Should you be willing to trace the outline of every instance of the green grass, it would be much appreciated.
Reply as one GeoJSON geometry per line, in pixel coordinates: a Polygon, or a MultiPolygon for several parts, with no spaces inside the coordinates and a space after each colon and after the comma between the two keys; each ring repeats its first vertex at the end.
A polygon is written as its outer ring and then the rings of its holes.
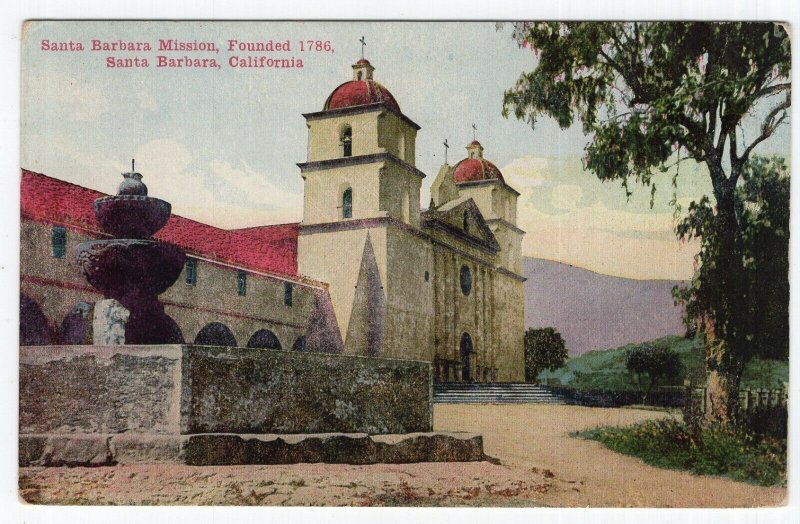
{"type": "MultiPolygon", "coordinates": [[[[540,380],[557,379],[563,385],[585,390],[609,389],[614,390],[638,390],[636,377],[627,371],[625,364],[625,352],[636,345],[630,344],[619,348],[592,351],[568,360],[566,364],[553,372],[545,371],[539,375],[540,380]]],[[[703,359],[703,342],[699,339],[689,339],[679,336],[669,336],[644,343],[653,346],[668,346],[678,353],[686,371],[686,375],[664,385],[681,386],[685,378],[690,378],[695,385],[705,382],[705,375],[703,359]]],[[[746,366],[742,379],[742,388],[780,388],[788,379],[788,361],[779,361],[754,359],[746,366]]]]}
{"type": "Polygon", "coordinates": [[[663,468],[690,471],[695,474],[725,476],[736,480],[767,486],[786,484],[786,440],[754,436],[734,428],[708,427],[694,435],[683,422],[668,418],[659,420],[653,420],[626,427],[603,427],[572,435],[600,442],[613,451],[636,457],[651,465],[663,468]]]}

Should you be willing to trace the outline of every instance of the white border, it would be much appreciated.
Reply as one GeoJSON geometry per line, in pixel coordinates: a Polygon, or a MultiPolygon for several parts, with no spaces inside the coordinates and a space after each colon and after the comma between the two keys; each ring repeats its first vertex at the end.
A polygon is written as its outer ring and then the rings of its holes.
{"type": "MultiPolygon", "coordinates": [[[[45,523],[60,522],[101,523],[234,521],[241,524],[269,520],[284,522],[390,522],[427,521],[441,524],[475,522],[498,519],[507,522],[557,522],[561,524],[610,521],[622,523],[656,522],[717,523],[800,523],[800,485],[798,481],[800,445],[797,411],[800,395],[797,385],[800,299],[792,293],[790,424],[790,505],[784,508],[733,510],[563,509],[389,509],[174,507],[50,507],[22,505],[17,498],[16,438],[17,434],[17,325],[19,273],[19,81],[20,33],[23,20],[40,18],[103,19],[366,19],[441,20],[598,19],[670,20],[674,19],[787,21],[793,24],[793,83],[800,79],[798,32],[800,25],[800,3],[793,0],[670,0],[659,2],[636,0],[489,1],[456,0],[399,2],[372,0],[350,0],[334,4],[331,0],[262,3],[251,1],[216,2],[212,0],[82,0],[71,4],[42,0],[13,0],[0,6],[0,64],[3,68],[0,114],[2,124],[0,194],[0,233],[3,243],[0,253],[0,286],[3,290],[0,329],[4,344],[0,347],[1,391],[5,401],[0,406],[0,444],[0,513],[7,522],[45,523]]],[[[800,242],[800,212],[792,213],[791,282],[793,290],[800,289],[800,242]]],[[[800,136],[797,117],[791,121],[792,201],[800,203],[800,187],[797,182],[800,136]]],[[[798,95],[795,89],[794,105],[797,109],[798,95]]]]}

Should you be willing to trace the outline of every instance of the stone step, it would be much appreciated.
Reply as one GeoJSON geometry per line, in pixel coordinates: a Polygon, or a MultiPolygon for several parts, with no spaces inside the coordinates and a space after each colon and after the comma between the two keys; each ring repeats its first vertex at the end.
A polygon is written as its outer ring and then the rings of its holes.
{"type": "Polygon", "coordinates": [[[428,432],[402,434],[370,435],[362,433],[286,434],[243,434],[213,433],[182,435],[158,434],[23,434],[19,436],[19,466],[108,466],[126,464],[250,465],[313,463],[365,464],[392,463],[494,461],[483,453],[482,435],[463,432],[428,432]]]}
{"type": "Polygon", "coordinates": [[[546,404],[567,403],[566,398],[553,392],[546,387],[534,384],[517,383],[507,384],[461,383],[449,383],[447,384],[435,384],[433,390],[433,402],[438,403],[537,403],[546,404]]]}

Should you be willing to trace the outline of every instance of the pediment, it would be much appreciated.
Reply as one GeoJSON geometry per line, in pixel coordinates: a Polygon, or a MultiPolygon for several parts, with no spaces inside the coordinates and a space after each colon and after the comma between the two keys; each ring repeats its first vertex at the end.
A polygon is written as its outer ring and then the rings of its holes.
{"type": "Polygon", "coordinates": [[[448,202],[437,208],[430,209],[424,213],[424,219],[428,227],[438,227],[457,237],[477,243],[490,250],[499,250],[500,246],[477,206],[472,198],[464,198],[448,202]]]}

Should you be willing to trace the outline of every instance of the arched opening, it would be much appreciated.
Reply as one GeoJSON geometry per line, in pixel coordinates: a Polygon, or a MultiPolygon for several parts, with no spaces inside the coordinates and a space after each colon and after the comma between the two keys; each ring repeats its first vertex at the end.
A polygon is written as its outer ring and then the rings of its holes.
{"type": "Polygon", "coordinates": [[[292,347],[292,351],[301,351],[299,352],[305,351],[306,345],[306,337],[304,336],[299,336],[295,341],[292,347]]]}
{"type": "Polygon", "coordinates": [[[460,344],[460,353],[462,368],[462,381],[469,382],[467,381],[472,381],[471,370],[471,357],[473,350],[473,346],[471,337],[468,333],[464,332],[461,337],[460,344]]]}
{"type": "Polygon", "coordinates": [[[19,329],[20,341],[20,345],[24,346],[33,345],[48,345],[51,343],[50,339],[48,322],[39,304],[25,294],[20,294],[20,324],[19,329]]]}
{"type": "Polygon", "coordinates": [[[357,80],[361,81],[363,77],[363,73],[362,71],[358,71],[357,76],[357,80]]]}
{"type": "Polygon", "coordinates": [[[340,139],[342,145],[343,157],[352,157],[352,129],[350,126],[346,126],[343,130],[340,139]]]}
{"type": "Polygon", "coordinates": [[[267,329],[262,329],[255,332],[249,340],[246,347],[250,348],[269,349],[282,349],[280,342],[276,335],[271,331],[267,329]]]}
{"type": "Polygon", "coordinates": [[[342,196],[342,218],[352,218],[352,188],[348,187],[343,191],[342,196]]]}
{"type": "Polygon", "coordinates": [[[463,229],[465,233],[469,233],[470,226],[469,221],[469,215],[468,211],[464,210],[462,218],[463,225],[463,229]]]}
{"type": "Polygon", "coordinates": [[[203,327],[197,335],[195,339],[194,343],[198,345],[237,347],[237,342],[231,330],[224,324],[217,322],[212,322],[203,327]]]}
{"type": "Polygon", "coordinates": [[[77,302],[63,320],[61,326],[61,342],[68,345],[73,345],[92,344],[91,333],[91,326],[93,309],[94,305],[86,302],[77,302]]]}

